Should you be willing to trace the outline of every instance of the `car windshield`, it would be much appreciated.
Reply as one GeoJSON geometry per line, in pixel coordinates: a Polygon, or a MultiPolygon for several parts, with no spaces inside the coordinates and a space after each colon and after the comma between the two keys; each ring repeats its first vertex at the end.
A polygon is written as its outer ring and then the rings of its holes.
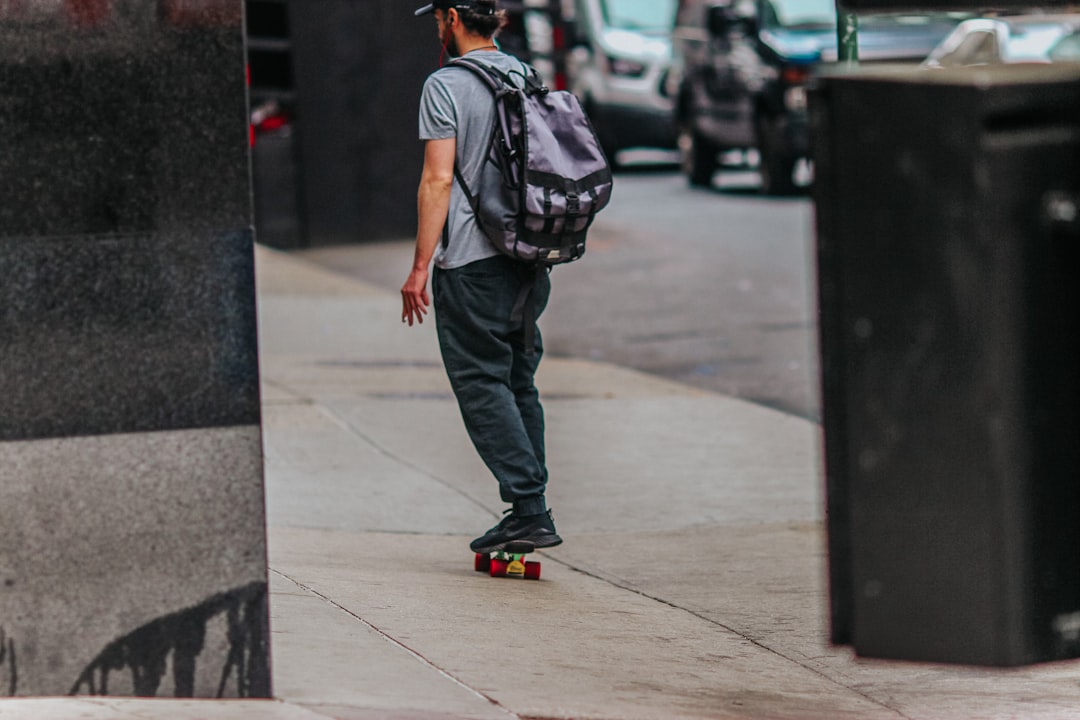
{"type": "Polygon", "coordinates": [[[611,28],[644,32],[666,33],[670,31],[674,21],[676,0],[602,0],[605,23],[611,28]]]}
{"type": "MultiPolygon", "coordinates": [[[[834,0],[770,0],[766,4],[763,24],[767,27],[782,27],[788,29],[817,29],[834,27],[837,19],[837,12],[834,0]]],[[[940,23],[954,23],[971,16],[970,13],[956,12],[915,14],[907,13],[876,13],[859,15],[859,25],[867,27],[887,27],[922,26],[940,23]]]]}
{"type": "Polygon", "coordinates": [[[1072,33],[1060,39],[1048,53],[1052,61],[1080,61],[1080,31],[1073,31],[1072,33]]]}
{"type": "Polygon", "coordinates": [[[906,13],[888,13],[859,15],[859,27],[873,28],[878,26],[896,28],[938,25],[952,26],[973,16],[971,12],[957,11],[955,12],[943,12],[916,14],[906,13]]]}
{"type": "Polygon", "coordinates": [[[799,28],[816,27],[829,27],[835,25],[837,15],[834,0],[770,0],[766,5],[763,25],[770,27],[799,28]]]}
{"type": "Polygon", "coordinates": [[[1066,33],[1067,29],[1060,25],[1030,25],[1013,28],[1007,43],[1007,56],[1009,60],[1015,62],[1027,60],[1031,61],[1048,60],[1051,52],[1058,44],[1066,33]]]}
{"type": "Polygon", "coordinates": [[[1080,39],[1075,28],[1065,24],[1050,22],[1020,23],[1007,24],[1001,21],[985,19],[971,21],[962,25],[932,53],[926,64],[938,67],[962,65],[981,65],[1008,62],[1034,62],[1071,61],[1080,59],[1080,39]]]}

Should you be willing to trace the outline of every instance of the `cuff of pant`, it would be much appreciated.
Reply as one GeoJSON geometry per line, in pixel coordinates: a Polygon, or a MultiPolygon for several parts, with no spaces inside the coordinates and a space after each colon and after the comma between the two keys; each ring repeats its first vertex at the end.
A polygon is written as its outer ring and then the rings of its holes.
{"type": "Polygon", "coordinates": [[[513,513],[517,516],[526,516],[544,514],[547,510],[545,497],[541,495],[522,499],[514,501],[513,506],[513,513]]]}

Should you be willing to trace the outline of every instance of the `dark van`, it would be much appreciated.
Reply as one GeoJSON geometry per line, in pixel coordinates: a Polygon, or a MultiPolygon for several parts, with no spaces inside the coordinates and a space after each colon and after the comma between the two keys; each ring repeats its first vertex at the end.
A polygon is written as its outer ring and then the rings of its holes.
{"type": "MultiPolygon", "coordinates": [[[[806,85],[820,64],[837,62],[836,8],[833,0],[680,0],[673,37],[672,85],[676,94],[675,113],[684,171],[692,185],[709,186],[720,163],[720,153],[733,150],[757,150],[762,193],[772,195],[790,194],[796,191],[794,171],[799,160],[809,156],[809,138],[806,85]]],[[[919,63],[966,16],[940,13],[925,15],[860,15],[858,42],[860,63],[919,63]]]]}

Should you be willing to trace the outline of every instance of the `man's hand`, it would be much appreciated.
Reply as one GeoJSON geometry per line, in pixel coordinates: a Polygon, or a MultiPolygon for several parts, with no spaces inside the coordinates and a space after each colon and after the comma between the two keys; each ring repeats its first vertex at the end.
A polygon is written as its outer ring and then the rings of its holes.
{"type": "Polygon", "coordinates": [[[423,317],[427,312],[427,308],[431,305],[427,290],[428,272],[426,268],[418,268],[414,267],[401,290],[403,303],[402,322],[407,322],[410,327],[414,325],[414,320],[418,323],[423,324],[423,317]]]}

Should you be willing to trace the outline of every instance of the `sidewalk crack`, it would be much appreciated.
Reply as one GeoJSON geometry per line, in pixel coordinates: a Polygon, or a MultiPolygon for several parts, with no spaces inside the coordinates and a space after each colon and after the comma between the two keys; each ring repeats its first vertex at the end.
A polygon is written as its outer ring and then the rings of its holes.
{"type": "Polygon", "coordinates": [[[315,407],[339,427],[357,437],[379,454],[399,464],[424,476],[460,496],[473,505],[489,514],[494,518],[499,518],[500,514],[486,505],[451,483],[403,457],[392,452],[379,443],[373,438],[339,415],[330,408],[320,403],[315,403],[315,407]]]}
{"type": "Polygon", "coordinates": [[[627,591],[685,613],[720,628],[741,638],[758,648],[799,666],[832,684],[855,694],[867,701],[894,713],[902,720],[915,720],[912,716],[905,714],[902,710],[863,691],[846,685],[817,668],[782,652],[736,629],[703,614],[641,590],[615,578],[604,576],[577,566],[570,561],[548,554],[548,558],[570,570],[600,581],[619,589],[627,591]]]}
{"type": "Polygon", "coordinates": [[[403,457],[392,452],[378,442],[372,437],[341,416],[330,407],[282,382],[266,378],[263,376],[262,383],[293,396],[291,400],[280,401],[275,404],[299,404],[310,405],[340,428],[358,438],[379,454],[439,484],[496,519],[500,517],[499,513],[451,483],[403,457]]]}
{"type": "Polygon", "coordinates": [[[424,665],[471,694],[490,703],[504,713],[512,720],[526,720],[501,704],[492,697],[473,687],[427,658],[419,652],[392,636],[351,610],[321,592],[274,568],[270,568],[270,571],[304,591],[320,599],[340,611],[348,615],[379,636],[393,646],[405,652],[424,665]]]}

